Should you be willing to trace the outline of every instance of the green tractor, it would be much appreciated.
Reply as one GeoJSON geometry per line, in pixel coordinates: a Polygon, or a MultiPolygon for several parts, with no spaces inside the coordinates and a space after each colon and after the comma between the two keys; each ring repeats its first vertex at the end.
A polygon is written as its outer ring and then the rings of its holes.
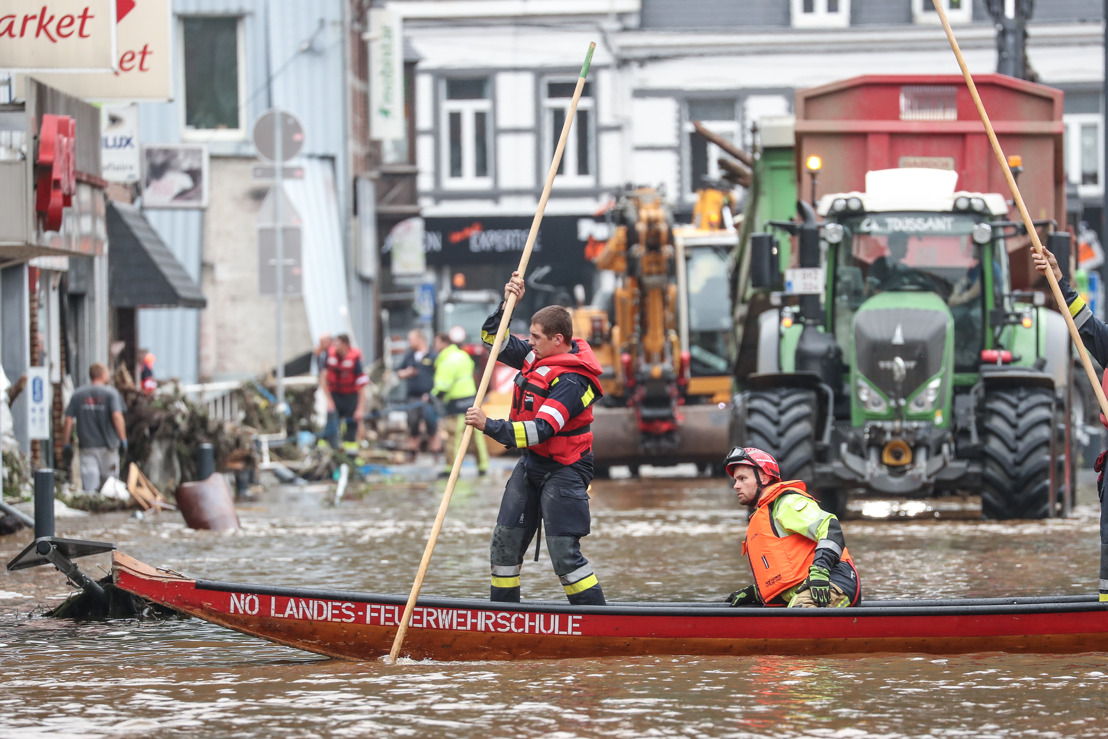
{"type": "MultiPolygon", "coordinates": [[[[867,172],[866,191],[823,196],[816,212],[801,202],[799,222],[770,221],[771,227],[795,237],[799,266],[785,271],[782,291],[778,236],[758,233],[751,240],[751,286],[776,290],[773,307],[757,316],[757,367],[733,402],[731,442],[763,448],[778,458],[784,479],[804,479],[827,510],[842,516],[850,494],[904,498],[980,492],[984,517],[995,519],[1036,518],[1067,514],[1072,499],[1073,467],[1069,451],[1069,420],[1073,381],[1071,345],[1065,319],[1043,305],[1042,294],[1011,290],[1007,244],[1027,237],[1023,225],[1010,221],[1004,196],[956,191],[956,172],[909,168],[867,172]]],[[[1046,243],[1067,265],[1068,233],[1049,234],[1046,243]]]]}

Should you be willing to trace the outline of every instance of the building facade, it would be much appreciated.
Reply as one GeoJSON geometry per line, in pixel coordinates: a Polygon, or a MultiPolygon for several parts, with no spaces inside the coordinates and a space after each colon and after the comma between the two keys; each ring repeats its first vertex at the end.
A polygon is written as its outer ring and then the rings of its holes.
{"type": "MultiPolygon", "coordinates": [[[[752,125],[764,117],[792,113],[796,90],[861,74],[961,74],[930,0],[752,0],[748,2],[660,0],[485,2],[394,0],[388,4],[404,16],[404,36],[418,53],[414,100],[419,192],[424,219],[427,269],[442,297],[465,276],[467,286],[498,288],[517,261],[534,213],[580,61],[590,40],[598,47],[528,272],[547,284],[546,297],[564,295],[593,276],[585,251],[608,234],[603,211],[626,183],[662,187],[680,220],[688,221],[700,184],[719,177],[719,149],[693,132],[693,120],[749,150],[752,125]]],[[[1006,58],[999,50],[998,26],[1025,17],[1027,74],[1065,92],[1066,171],[1085,218],[1098,229],[1103,218],[1103,8],[1091,0],[1031,3],[1026,0],[945,0],[945,8],[972,72],[995,72],[1006,58]]]]}

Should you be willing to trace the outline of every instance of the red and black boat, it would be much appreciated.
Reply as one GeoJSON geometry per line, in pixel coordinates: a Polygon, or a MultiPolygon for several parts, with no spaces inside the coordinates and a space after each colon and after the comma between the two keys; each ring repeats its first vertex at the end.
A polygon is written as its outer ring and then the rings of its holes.
{"type": "MultiPolygon", "coordinates": [[[[648,655],[817,655],[886,652],[943,654],[993,651],[1050,653],[1108,651],[1108,604],[1099,603],[1097,596],[1070,596],[870,602],[851,609],[730,608],[724,603],[615,603],[602,607],[572,607],[562,603],[499,604],[477,599],[419,598],[401,650],[401,657],[442,660],[485,660],[648,655]]],[[[113,575],[116,586],[137,596],[223,626],[289,646],[338,658],[375,659],[388,655],[408,596],[283,587],[192,579],[175,572],[154,568],[119,552],[113,552],[113,575]]]]}

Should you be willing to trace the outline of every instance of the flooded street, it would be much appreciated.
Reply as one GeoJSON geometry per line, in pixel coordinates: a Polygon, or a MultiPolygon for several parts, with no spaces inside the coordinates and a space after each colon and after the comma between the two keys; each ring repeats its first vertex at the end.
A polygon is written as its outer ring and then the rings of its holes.
{"type": "MultiPolygon", "coordinates": [[[[1100,737],[1108,710],[1108,663],[1103,655],[872,655],[860,657],[645,658],[480,663],[404,662],[397,666],[329,660],[192,620],[73,623],[38,616],[68,593],[61,575],[46,567],[0,575],[0,735],[21,737],[260,736],[642,737],[822,736],[827,737],[1100,737]]],[[[58,519],[58,536],[109,541],[147,563],[210,579],[408,593],[445,484],[422,473],[375,483],[365,497],[346,497],[336,507],[331,486],[275,487],[239,507],[243,530],[230,534],[188,530],[174,512],[135,520],[122,513],[58,519]]],[[[856,504],[843,527],[868,599],[1089,593],[1096,590],[1098,508],[1091,484],[1085,483],[1070,519],[1012,523],[982,522],[962,514],[907,520],[870,520],[856,504]]],[[[593,534],[582,542],[610,600],[717,600],[750,581],[739,551],[746,518],[724,479],[656,479],[597,481],[593,491],[593,534]]],[[[485,596],[488,541],[506,474],[505,459],[490,479],[478,480],[469,466],[462,473],[423,590],[426,595],[485,596]]],[[[543,546],[540,561],[524,565],[523,594],[529,599],[562,599],[543,546]]],[[[0,555],[6,563],[31,540],[27,532],[0,540],[0,555]]],[[[99,557],[79,561],[85,571],[99,576],[109,560],[99,557]]]]}

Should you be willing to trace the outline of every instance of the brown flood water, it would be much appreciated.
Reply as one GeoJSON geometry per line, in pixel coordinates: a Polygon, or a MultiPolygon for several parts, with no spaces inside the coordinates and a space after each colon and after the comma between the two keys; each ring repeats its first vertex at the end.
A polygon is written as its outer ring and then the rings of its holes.
{"type": "MultiPolygon", "coordinates": [[[[837,657],[663,658],[467,663],[406,662],[396,666],[328,660],[191,620],[72,623],[39,616],[68,593],[62,577],[50,568],[0,573],[0,737],[342,737],[387,736],[500,737],[1102,737],[1108,714],[1108,655],[878,655],[837,657]]],[[[140,520],[121,514],[58,518],[58,535],[111,542],[138,559],[204,578],[408,593],[445,485],[439,481],[394,480],[378,484],[362,499],[347,498],[335,507],[328,487],[274,487],[239,509],[244,529],[231,535],[189,530],[173,512],[140,520]]],[[[1098,509],[1094,490],[1085,484],[1071,519],[1012,523],[981,522],[966,511],[928,520],[848,520],[843,525],[868,598],[890,598],[1088,593],[1096,590],[1098,509]]],[[[657,479],[597,482],[593,494],[593,533],[583,543],[610,600],[716,600],[750,581],[738,549],[746,518],[723,479],[657,479]]],[[[423,589],[426,594],[479,597],[487,593],[487,545],[507,468],[488,482],[464,468],[423,589]]],[[[524,598],[562,598],[544,552],[524,567],[524,598]]],[[[0,540],[0,559],[6,563],[31,540],[27,532],[0,540]]],[[[84,571],[99,574],[107,559],[80,560],[84,571]]]]}

